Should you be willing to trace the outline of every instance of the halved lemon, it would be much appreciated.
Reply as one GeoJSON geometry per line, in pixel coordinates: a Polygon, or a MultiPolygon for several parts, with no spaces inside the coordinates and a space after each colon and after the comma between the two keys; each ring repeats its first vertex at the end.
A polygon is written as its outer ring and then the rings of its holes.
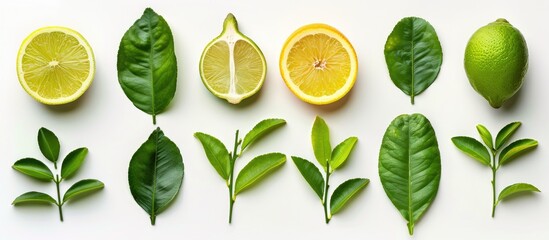
{"type": "Polygon", "coordinates": [[[322,105],[332,103],[340,99],[348,93],[353,86],[356,80],[358,65],[357,57],[353,47],[346,37],[336,29],[328,25],[317,23],[304,26],[292,33],[285,43],[280,56],[280,72],[288,88],[298,97],[302,100],[311,104],[322,105]]]}
{"type": "Polygon", "coordinates": [[[30,34],[22,43],[17,56],[17,72],[20,83],[26,92],[39,102],[50,105],[58,105],[68,103],[73,101],[80,97],[88,88],[93,80],[95,69],[95,64],[93,52],[90,46],[83,36],[74,30],[65,27],[53,26],[49,26],[37,30],[30,34]]]}
{"type": "Polygon", "coordinates": [[[239,32],[236,19],[232,14],[228,14],[224,22],[223,30],[221,34],[210,42],[205,48],[202,54],[199,65],[200,73],[203,82],[206,87],[211,93],[220,98],[226,99],[229,103],[236,104],[258,92],[262,86],[266,76],[266,62],[263,54],[254,42],[243,34],[239,32]]]}

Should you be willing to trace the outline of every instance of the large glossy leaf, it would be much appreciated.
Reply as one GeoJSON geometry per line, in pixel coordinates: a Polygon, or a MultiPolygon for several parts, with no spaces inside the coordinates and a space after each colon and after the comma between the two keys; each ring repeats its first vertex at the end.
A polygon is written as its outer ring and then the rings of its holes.
{"type": "Polygon", "coordinates": [[[470,137],[462,136],[454,137],[453,136],[452,141],[456,147],[469,156],[486,166],[491,166],[490,159],[491,159],[490,154],[484,145],[475,139],[470,137]]]}
{"type": "Polygon", "coordinates": [[[411,103],[414,104],[414,98],[428,88],[435,80],[440,70],[442,62],[442,49],[437,35],[432,25],[422,18],[414,17],[406,17],[398,22],[389,36],[385,45],[385,59],[389,70],[390,76],[394,84],[406,94],[411,97],[411,103]]]}
{"type": "Polygon", "coordinates": [[[64,179],[70,178],[81,166],[88,153],[88,149],[84,147],[83,148],[79,148],[69,153],[65,158],[62,163],[61,172],[61,177],[64,179]]]}
{"type": "Polygon", "coordinates": [[[538,142],[536,140],[530,139],[522,139],[514,142],[509,145],[502,150],[499,156],[499,165],[503,165],[513,160],[517,157],[526,152],[538,146],[538,142]]]}
{"type": "Polygon", "coordinates": [[[282,165],[286,160],[286,155],[279,153],[270,153],[263,155],[259,156],[253,159],[241,170],[236,179],[235,184],[235,196],[239,193],[253,184],[259,180],[272,170],[282,165]]]}
{"type": "Polygon", "coordinates": [[[293,161],[300,172],[302,176],[303,176],[310,186],[315,192],[317,194],[321,201],[323,201],[324,186],[325,182],[323,176],[319,170],[314,164],[307,160],[298,157],[292,156],[293,161]]]}
{"type": "Polygon", "coordinates": [[[526,183],[516,183],[505,188],[500,192],[497,203],[498,203],[502,200],[512,195],[517,194],[523,192],[540,192],[540,190],[536,187],[530,184],[526,183]]]}
{"type": "Polygon", "coordinates": [[[211,164],[223,179],[228,180],[230,173],[230,157],[227,149],[223,143],[215,137],[197,131],[194,135],[201,143],[208,159],[211,164]]]}
{"type": "Polygon", "coordinates": [[[177,65],[174,47],[174,42],[171,30],[164,18],[155,13],[152,9],[147,8],[141,17],[126,31],[119,45],[117,66],[119,82],[125,94],[138,109],[153,116],[153,123],[156,123],[156,115],[160,113],[168,106],[175,94],[177,78],[177,65]]]}
{"type": "Polygon", "coordinates": [[[38,134],[38,141],[39,147],[42,153],[47,159],[56,164],[57,161],[59,156],[60,148],[60,144],[58,139],[56,135],[51,131],[43,127],[39,129],[38,134]]]}
{"type": "Polygon", "coordinates": [[[332,215],[333,215],[340,211],[344,205],[358,193],[368,185],[370,179],[358,178],[355,179],[351,179],[346,181],[337,187],[334,191],[331,197],[330,204],[330,210],[332,215]]]}
{"type": "Polygon", "coordinates": [[[496,137],[496,147],[495,145],[496,150],[501,148],[511,137],[518,129],[521,125],[521,122],[512,122],[504,127],[500,130],[496,137]]]}
{"type": "Polygon", "coordinates": [[[321,118],[317,116],[313,125],[311,137],[312,141],[312,145],[314,152],[314,154],[318,162],[326,169],[327,162],[331,159],[331,149],[329,129],[325,121],[321,118]]]}
{"type": "Polygon", "coordinates": [[[436,137],[434,130],[427,118],[420,114],[414,114],[412,115],[401,115],[394,119],[387,129],[383,138],[379,156],[379,173],[382,185],[387,195],[397,209],[408,222],[409,234],[413,234],[414,225],[425,212],[428,208],[436,196],[438,190],[441,174],[441,165],[440,154],[436,137]]]}
{"type": "Polygon", "coordinates": [[[12,167],[16,170],[26,175],[42,181],[50,181],[54,179],[53,174],[49,168],[42,162],[38,160],[31,158],[24,158],[16,161],[12,167]]]}
{"type": "Polygon", "coordinates": [[[67,201],[76,197],[96,191],[101,189],[104,188],[104,184],[101,181],[93,179],[87,179],[79,181],[71,186],[65,193],[63,199],[63,203],[67,202],[67,201]]]}
{"type": "Polygon", "coordinates": [[[330,163],[330,172],[332,172],[338,168],[344,163],[345,163],[355,146],[358,139],[357,137],[349,137],[335,147],[332,153],[330,163]]]}
{"type": "Polygon", "coordinates": [[[57,203],[52,197],[47,194],[39,192],[32,191],[23,194],[17,197],[12,203],[14,205],[24,203],[40,203],[57,204],[57,203]]]}
{"type": "Polygon", "coordinates": [[[241,151],[244,151],[244,149],[263,136],[273,130],[285,124],[286,122],[285,120],[281,119],[266,119],[262,121],[255,125],[251,131],[247,133],[243,140],[241,148],[241,151]]]}
{"type": "Polygon", "coordinates": [[[481,137],[483,141],[489,149],[494,150],[493,139],[492,135],[486,127],[480,124],[479,123],[476,127],[478,132],[481,137]]]}
{"type": "Polygon", "coordinates": [[[150,216],[151,220],[151,224],[155,224],[156,216],[162,212],[177,195],[182,183],[184,171],[184,167],[181,154],[178,147],[168,138],[164,134],[158,127],[134,154],[129,165],[128,177],[131,192],[135,200],[150,216]]]}

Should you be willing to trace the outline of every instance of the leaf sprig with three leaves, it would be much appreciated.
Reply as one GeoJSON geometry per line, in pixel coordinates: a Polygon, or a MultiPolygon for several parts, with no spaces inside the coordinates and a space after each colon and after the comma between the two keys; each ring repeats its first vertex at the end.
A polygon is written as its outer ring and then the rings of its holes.
{"type": "Polygon", "coordinates": [[[323,168],[326,177],[324,178],[318,168],[311,162],[300,157],[292,156],[293,161],[304,178],[319,197],[324,208],[325,220],[328,224],[332,216],[341,210],[350,199],[366,187],[369,183],[369,179],[363,178],[356,178],[347,180],[336,188],[331,196],[329,204],[328,199],[329,180],[332,173],[347,161],[358,139],[357,137],[349,137],[338,145],[332,150],[330,140],[329,129],[325,121],[321,118],[317,116],[313,125],[311,138],[315,157],[323,168]],[[328,212],[328,203],[330,207],[328,212]]]}
{"type": "Polygon", "coordinates": [[[477,125],[477,130],[485,145],[473,138],[465,136],[452,137],[452,141],[457,148],[466,154],[492,170],[492,182],[491,180],[493,194],[492,209],[492,217],[495,217],[495,210],[500,201],[514,194],[522,192],[541,192],[537,187],[527,183],[516,183],[504,188],[496,199],[496,172],[501,166],[505,165],[524,153],[538,146],[538,141],[531,139],[520,139],[504,147],[504,146],[510,139],[513,134],[517,131],[521,124],[520,122],[512,122],[500,130],[496,137],[495,142],[490,132],[482,125],[477,125]]]}
{"type": "MultiPolygon", "coordinates": [[[[14,163],[13,168],[21,173],[39,180],[48,182],[51,181],[56,184],[57,194],[57,200],[45,193],[33,191],[22,194],[13,201],[13,205],[28,203],[44,203],[57,205],[59,210],[60,220],[63,221],[62,207],[67,201],[83,195],[103,188],[104,184],[100,180],[90,179],[82,180],[72,185],[65,193],[62,199],[60,193],[60,183],[64,180],[72,177],[81,166],[88,152],[87,148],[83,147],[74,150],[68,154],[62,162],[60,174],[54,175],[47,165],[37,159],[31,158],[24,158],[19,160],[14,163]]],[[[60,150],[59,140],[55,134],[46,128],[40,128],[38,132],[38,141],[39,147],[43,155],[54,164],[54,168],[57,170],[57,166],[60,150]]]]}
{"type": "Polygon", "coordinates": [[[201,142],[206,155],[209,161],[218,173],[227,183],[229,190],[229,223],[231,223],[233,207],[237,195],[262,178],[271,171],[280,166],[286,161],[286,156],[281,153],[270,153],[258,156],[251,160],[238,174],[234,182],[234,169],[236,160],[240,157],[243,151],[263,136],[286,123],[284,119],[267,119],[260,122],[249,132],[245,135],[244,139],[239,139],[239,131],[237,130],[235,135],[233,152],[229,152],[223,143],[216,138],[207,134],[198,132],[193,135],[201,142]],[[240,151],[237,150],[240,145],[240,151]]]}

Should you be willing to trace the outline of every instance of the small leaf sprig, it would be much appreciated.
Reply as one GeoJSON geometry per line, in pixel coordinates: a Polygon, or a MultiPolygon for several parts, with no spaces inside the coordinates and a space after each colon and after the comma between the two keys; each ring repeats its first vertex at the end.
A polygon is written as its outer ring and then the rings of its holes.
{"type": "Polygon", "coordinates": [[[521,122],[512,122],[501,129],[495,138],[495,143],[491,134],[486,127],[480,124],[476,127],[478,132],[482,139],[485,145],[473,138],[465,136],[452,137],[452,141],[457,148],[466,154],[492,170],[492,180],[491,182],[493,195],[492,208],[492,217],[494,217],[496,208],[500,201],[514,194],[522,192],[540,192],[539,188],[527,183],[516,183],[508,186],[502,190],[496,199],[496,175],[497,171],[501,166],[505,165],[524,153],[538,146],[538,142],[533,139],[520,139],[504,147],[504,146],[521,125],[521,122]]]}
{"type": "Polygon", "coordinates": [[[208,160],[222,178],[226,181],[229,191],[229,223],[231,223],[234,203],[238,194],[262,178],[267,174],[283,164],[286,160],[286,156],[281,153],[270,153],[258,156],[252,159],[238,174],[235,182],[234,177],[235,165],[236,161],[246,149],[263,136],[277,128],[287,123],[282,119],[265,119],[254,126],[252,130],[245,135],[244,139],[239,139],[239,129],[235,134],[233,151],[229,152],[223,143],[216,138],[207,134],[201,132],[197,132],[193,135],[201,142],[208,160]],[[237,150],[240,146],[240,151],[237,150]]]}
{"type": "Polygon", "coordinates": [[[292,159],[299,171],[320,199],[324,209],[325,222],[328,223],[333,215],[340,211],[350,199],[366,187],[369,183],[369,179],[363,178],[358,178],[350,179],[344,182],[336,188],[330,198],[330,202],[328,202],[328,193],[330,176],[333,172],[346,162],[355,146],[358,139],[357,137],[350,137],[346,139],[338,145],[332,151],[330,140],[329,129],[325,121],[321,118],[317,116],[313,125],[311,138],[312,140],[312,145],[315,157],[324,169],[325,175],[325,179],[322,175],[319,169],[311,162],[305,159],[292,155],[292,159]],[[328,205],[330,206],[329,212],[328,205]]]}
{"type": "MultiPolygon", "coordinates": [[[[104,188],[104,184],[101,181],[93,179],[85,179],[77,182],[70,187],[65,193],[61,200],[60,183],[64,180],[72,177],[82,165],[88,152],[87,147],[82,147],[74,150],[67,155],[62,162],[60,174],[54,175],[47,165],[40,161],[34,158],[24,158],[19,160],[14,163],[13,168],[21,173],[39,180],[48,182],[51,181],[56,184],[57,196],[57,200],[45,193],[33,191],[22,194],[13,201],[12,205],[17,205],[27,203],[44,203],[57,205],[59,210],[60,221],[63,221],[63,216],[62,207],[67,201],[91,192],[104,188]]],[[[51,131],[45,128],[40,128],[38,132],[38,141],[39,147],[43,155],[54,164],[54,168],[58,170],[58,161],[60,150],[60,144],[56,135],[51,131]]]]}

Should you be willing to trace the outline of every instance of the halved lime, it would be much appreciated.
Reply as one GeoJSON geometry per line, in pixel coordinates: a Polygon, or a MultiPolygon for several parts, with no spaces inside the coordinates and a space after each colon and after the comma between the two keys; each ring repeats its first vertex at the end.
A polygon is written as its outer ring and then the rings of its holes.
{"type": "Polygon", "coordinates": [[[223,30],[220,35],[211,41],[205,48],[202,54],[199,67],[202,80],[204,84],[211,93],[220,98],[225,99],[230,103],[236,104],[258,92],[262,86],[266,75],[266,63],[264,55],[253,41],[238,31],[237,22],[233,14],[228,14],[224,22],[223,30]]]}

